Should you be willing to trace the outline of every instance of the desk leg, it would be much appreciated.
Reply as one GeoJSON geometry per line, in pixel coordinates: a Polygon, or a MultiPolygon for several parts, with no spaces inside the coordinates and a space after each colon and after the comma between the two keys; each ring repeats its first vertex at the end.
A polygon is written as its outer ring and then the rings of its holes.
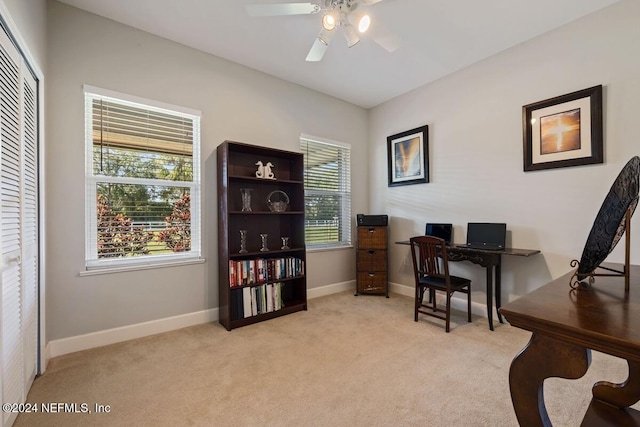
{"type": "Polygon", "coordinates": [[[593,387],[592,391],[594,398],[601,401],[617,407],[621,409],[632,405],[640,400],[640,363],[631,361],[627,361],[629,369],[629,375],[627,380],[621,384],[617,384],[605,381],[597,382],[593,387]]]}
{"type": "Polygon", "coordinates": [[[570,379],[576,379],[581,377],[586,373],[591,361],[591,351],[585,348],[540,335],[534,333],[526,347],[512,360],[509,376],[510,391],[514,408],[520,426],[552,426],[544,403],[543,382],[546,378],[555,377],[570,379]]]}
{"type": "Polygon", "coordinates": [[[500,323],[504,323],[502,316],[500,312],[501,304],[501,257],[499,257],[497,263],[495,267],[495,291],[496,309],[498,317],[500,323]]]}
{"type": "Polygon", "coordinates": [[[493,279],[492,275],[493,267],[492,265],[486,267],[486,279],[487,309],[488,321],[490,330],[494,331],[492,314],[493,310],[492,304],[493,296],[493,279]]]}

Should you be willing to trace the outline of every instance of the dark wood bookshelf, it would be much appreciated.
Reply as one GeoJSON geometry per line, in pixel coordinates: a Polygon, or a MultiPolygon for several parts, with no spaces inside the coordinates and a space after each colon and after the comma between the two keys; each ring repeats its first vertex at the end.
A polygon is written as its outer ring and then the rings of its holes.
{"type": "Polygon", "coordinates": [[[273,260],[291,257],[300,261],[304,272],[306,272],[306,257],[304,219],[304,154],[225,140],[217,149],[218,213],[219,303],[219,322],[228,330],[252,324],[307,309],[306,277],[302,273],[276,279],[270,278],[264,282],[231,286],[230,261],[239,262],[258,259],[273,260]],[[276,310],[240,317],[234,306],[242,288],[259,286],[280,282],[282,307],[276,310]],[[284,191],[289,198],[289,204],[284,212],[274,212],[269,209],[267,198],[274,191],[284,191]],[[274,179],[256,177],[257,161],[273,163],[274,179]],[[243,211],[241,192],[245,188],[251,189],[251,211],[243,211]],[[247,230],[246,253],[240,253],[241,239],[239,230],[247,230]],[[267,243],[268,251],[260,251],[262,244],[260,234],[268,234],[267,243]],[[281,237],[289,237],[288,249],[282,249],[281,237]]]}

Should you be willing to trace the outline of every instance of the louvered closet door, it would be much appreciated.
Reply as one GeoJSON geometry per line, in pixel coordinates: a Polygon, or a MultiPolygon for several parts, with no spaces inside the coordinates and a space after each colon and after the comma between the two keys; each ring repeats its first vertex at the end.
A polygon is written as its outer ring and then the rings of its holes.
{"type": "MultiPolygon", "coordinates": [[[[4,31],[0,30],[0,189],[0,283],[2,288],[0,310],[0,335],[2,375],[0,381],[0,390],[3,403],[21,403],[25,401],[28,390],[35,376],[37,367],[38,296],[38,240],[37,149],[37,84],[24,64],[21,56],[12,44],[4,31]]],[[[16,413],[3,413],[2,424],[9,427],[15,419],[16,413]]]]}
{"type": "Polygon", "coordinates": [[[24,399],[35,377],[37,369],[38,345],[38,262],[38,189],[37,126],[37,85],[31,73],[23,73],[22,80],[23,95],[22,100],[22,200],[21,212],[22,250],[21,262],[23,299],[22,300],[22,327],[25,395],[24,399]]]}

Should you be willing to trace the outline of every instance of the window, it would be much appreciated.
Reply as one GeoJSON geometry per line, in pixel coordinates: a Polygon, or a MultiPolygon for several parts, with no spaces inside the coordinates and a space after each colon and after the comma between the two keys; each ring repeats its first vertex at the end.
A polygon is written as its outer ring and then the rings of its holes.
{"type": "Polygon", "coordinates": [[[350,177],[350,146],[342,143],[324,141],[317,138],[301,136],[301,148],[304,155],[305,217],[305,238],[307,246],[311,249],[322,248],[342,247],[351,245],[351,200],[350,177]]]}
{"type": "Polygon", "coordinates": [[[153,101],[142,100],[85,85],[86,139],[86,269],[170,262],[200,258],[200,113],[179,107],[165,106],[153,101]]]}

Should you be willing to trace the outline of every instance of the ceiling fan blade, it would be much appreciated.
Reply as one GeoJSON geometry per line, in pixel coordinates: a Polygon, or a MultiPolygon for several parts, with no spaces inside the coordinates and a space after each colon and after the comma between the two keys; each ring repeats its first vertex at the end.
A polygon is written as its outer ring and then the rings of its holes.
{"type": "Polygon", "coordinates": [[[379,2],[383,0],[360,0],[360,2],[359,3],[366,6],[374,4],[379,2]]]}
{"type": "Polygon", "coordinates": [[[396,34],[385,28],[381,25],[378,22],[375,27],[370,30],[370,36],[373,41],[389,52],[393,52],[397,50],[402,44],[402,39],[396,34]]]}
{"type": "Polygon", "coordinates": [[[267,4],[245,5],[246,9],[249,15],[254,17],[269,16],[289,15],[312,14],[320,12],[320,7],[318,4],[310,3],[284,3],[282,4],[267,4]]]}
{"type": "Polygon", "coordinates": [[[324,54],[328,47],[328,44],[323,43],[320,38],[316,38],[305,60],[309,62],[316,62],[321,60],[324,54]]]}

